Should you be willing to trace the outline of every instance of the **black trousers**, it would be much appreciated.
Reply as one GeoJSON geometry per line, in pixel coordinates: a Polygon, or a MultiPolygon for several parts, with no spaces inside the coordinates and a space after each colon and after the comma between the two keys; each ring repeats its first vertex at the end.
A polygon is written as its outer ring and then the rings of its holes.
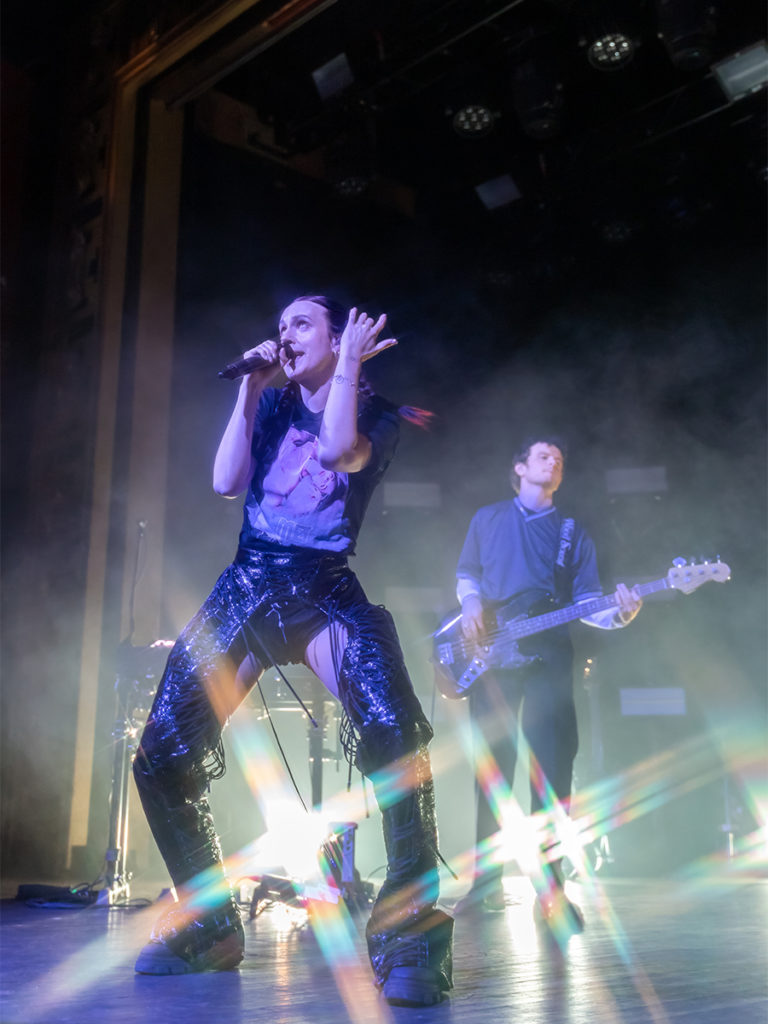
{"type": "MultiPolygon", "coordinates": [[[[568,638],[557,639],[539,647],[540,661],[524,669],[516,671],[495,670],[484,674],[475,683],[469,693],[470,711],[506,782],[512,789],[518,754],[518,728],[520,724],[531,753],[530,788],[532,813],[547,805],[549,787],[558,801],[567,804],[571,795],[573,767],[578,748],[578,734],[573,692],[572,649],[568,638]]],[[[500,826],[484,793],[478,784],[477,800],[476,838],[479,843],[493,835],[500,826]]]]}
{"type": "Polygon", "coordinates": [[[369,951],[378,983],[382,984],[392,966],[434,966],[450,988],[450,920],[434,919],[438,891],[437,840],[432,779],[426,747],[433,734],[408,676],[392,618],[384,608],[370,604],[345,558],[337,554],[242,552],[223,573],[203,606],[183,631],[170,654],[134,761],[134,774],[148,822],[176,887],[202,876],[220,886],[225,901],[233,898],[225,891],[221,851],[206,798],[209,782],[221,773],[220,742],[224,719],[222,709],[238,668],[249,655],[255,657],[260,671],[274,663],[301,662],[308,642],[332,622],[344,626],[349,640],[338,658],[339,697],[357,738],[357,767],[371,777],[382,812],[389,870],[369,927],[369,951]],[[412,784],[398,800],[383,791],[378,772],[397,761],[412,784]]]}

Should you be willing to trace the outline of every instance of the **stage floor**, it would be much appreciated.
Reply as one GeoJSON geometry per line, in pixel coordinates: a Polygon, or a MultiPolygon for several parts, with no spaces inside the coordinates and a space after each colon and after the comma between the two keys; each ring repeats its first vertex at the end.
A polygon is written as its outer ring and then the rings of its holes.
{"type": "Polygon", "coordinates": [[[2,1024],[181,1022],[185,1024],[239,1024],[243,1022],[330,1024],[385,1022],[493,1024],[764,1024],[768,1021],[766,925],[768,918],[768,881],[751,879],[699,882],[605,880],[592,887],[573,885],[570,892],[583,905],[588,929],[562,947],[532,922],[532,891],[524,878],[507,878],[508,905],[504,914],[457,918],[455,936],[455,987],[450,999],[430,1009],[389,1008],[376,994],[364,953],[361,920],[351,934],[328,920],[319,932],[287,922],[284,908],[277,907],[246,923],[247,955],[238,972],[160,978],[134,975],[133,962],[159,910],[155,904],[141,909],[32,907],[15,900],[3,900],[1,925],[2,1024]]]}

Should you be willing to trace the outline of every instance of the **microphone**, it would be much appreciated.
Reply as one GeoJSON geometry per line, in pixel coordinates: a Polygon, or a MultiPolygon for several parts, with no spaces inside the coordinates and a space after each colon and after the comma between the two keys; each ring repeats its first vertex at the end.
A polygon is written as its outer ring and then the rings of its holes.
{"type": "Polygon", "coordinates": [[[269,366],[277,365],[278,359],[270,360],[256,354],[247,357],[243,357],[229,364],[217,373],[220,379],[235,380],[255,370],[269,366]]]}

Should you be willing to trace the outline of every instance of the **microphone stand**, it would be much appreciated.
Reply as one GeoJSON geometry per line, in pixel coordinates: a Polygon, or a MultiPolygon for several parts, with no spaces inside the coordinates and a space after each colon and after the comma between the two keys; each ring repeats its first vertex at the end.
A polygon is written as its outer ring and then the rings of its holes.
{"type": "Polygon", "coordinates": [[[113,746],[113,759],[108,838],[105,859],[104,886],[97,899],[97,904],[111,904],[130,899],[130,883],[131,875],[126,868],[126,859],[128,843],[128,826],[129,782],[134,751],[131,741],[135,739],[137,731],[133,725],[130,701],[136,683],[119,671],[115,686],[117,711],[112,731],[113,746]]]}
{"type": "Polygon", "coordinates": [[[107,846],[105,854],[104,887],[98,892],[96,904],[109,906],[129,900],[131,874],[127,868],[129,813],[129,790],[133,759],[138,743],[138,737],[148,714],[150,699],[156,685],[155,651],[165,657],[167,644],[161,643],[142,648],[131,646],[134,629],[134,599],[146,526],[146,521],[139,521],[130,603],[129,635],[118,646],[116,664],[115,700],[116,708],[112,731],[113,753],[109,820],[107,846]]]}

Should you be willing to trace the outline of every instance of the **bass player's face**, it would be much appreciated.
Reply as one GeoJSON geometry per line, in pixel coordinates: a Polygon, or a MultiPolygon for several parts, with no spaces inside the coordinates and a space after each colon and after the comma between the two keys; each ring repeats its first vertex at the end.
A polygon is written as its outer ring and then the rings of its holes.
{"type": "Polygon", "coordinates": [[[563,479],[564,459],[562,453],[557,446],[541,442],[537,442],[532,445],[528,456],[525,462],[517,463],[515,469],[522,483],[524,481],[529,485],[541,488],[552,495],[559,487],[563,479]]]}

